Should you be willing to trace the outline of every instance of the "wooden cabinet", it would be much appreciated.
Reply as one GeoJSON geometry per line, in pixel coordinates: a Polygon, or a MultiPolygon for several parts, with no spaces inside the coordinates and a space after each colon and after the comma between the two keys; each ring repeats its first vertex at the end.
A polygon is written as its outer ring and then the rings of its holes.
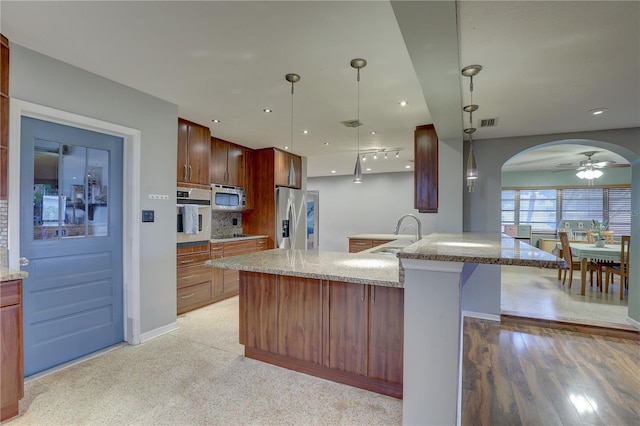
{"type": "Polygon", "coordinates": [[[328,311],[329,323],[327,332],[328,350],[325,362],[330,368],[363,376],[367,374],[367,299],[366,295],[367,285],[341,282],[328,282],[328,311]]]}
{"type": "MultiPolygon", "coordinates": [[[[250,240],[247,240],[228,242],[223,243],[223,257],[228,257],[251,253],[257,251],[257,247],[255,238],[250,240]]],[[[224,269],[224,277],[223,282],[224,294],[230,297],[238,294],[239,282],[239,270],[224,269]]]]}
{"type": "Polygon", "coordinates": [[[288,276],[277,276],[277,296],[276,300],[277,322],[277,353],[285,357],[320,365],[322,361],[322,344],[323,340],[322,329],[321,280],[288,276]]]}
{"type": "Polygon", "coordinates": [[[300,189],[302,186],[302,161],[301,157],[286,151],[282,151],[278,149],[274,149],[274,180],[276,186],[282,186],[300,189]],[[293,169],[295,176],[295,181],[293,185],[289,185],[289,174],[292,161],[293,163],[293,169]]]}
{"type": "Polygon", "coordinates": [[[422,213],[437,213],[438,207],[438,137],[433,125],[417,126],[414,135],[414,157],[415,161],[414,178],[414,207],[422,213]]]}
{"type": "Polygon", "coordinates": [[[246,210],[253,210],[255,207],[254,195],[255,187],[255,164],[254,153],[251,149],[243,147],[243,152],[244,160],[243,164],[244,170],[244,185],[246,201],[246,210]]]}
{"type": "Polygon", "coordinates": [[[2,35],[0,35],[0,127],[0,199],[7,199],[8,152],[9,116],[9,74],[10,50],[8,40],[2,35]]]}
{"type": "Polygon", "coordinates": [[[245,345],[245,356],[331,380],[396,397],[402,397],[403,353],[404,289],[396,288],[241,271],[240,276],[240,343],[245,345]]]}
{"type": "Polygon", "coordinates": [[[0,405],[0,421],[4,421],[18,414],[19,406],[19,401],[24,394],[23,376],[24,378],[23,359],[22,301],[22,280],[17,280],[0,282],[0,405]]]}
{"type": "Polygon", "coordinates": [[[209,304],[212,296],[211,291],[211,268],[203,264],[210,258],[210,251],[209,244],[185,247],[178,247],[177,252],[177,313],[180,314],[209,304]]]}
{"type": "Polygon", "coordinates": [[[204,187],[209,188],[210,184],[210,134],[209,128],[178,118],[178,125],[177,173],[177,182],[179,186],[194,187],[204,187]]]}
{"type": "MultiPolygon", "coordinates": [[[[219,298],[224,295],[224,269],[220,268],[215,268],[211,267],[211,296],[215,299],[219,298]]],[[[210,259],[219,259],[223,257],[223,243],[210,243],[210,259]]]]}
{"type": "Polygon", "coordinates": [[[245,170],[244,161],[245,161],[243,148],[239,145],[212,137],[211,142],[210,180],[211,183],[243,187],[245,186],[245,178],[244,174],[245,170]]]}
{"type": "Polygon", "coordinates": [[[349,240],[349,253],[355,253],[370,249],[377,246],[387,243],[394,240],[365,239],[351,238],[349,240]]]}
{"type": "MultiPolygon", "coordinates": [[[[253,183],[253,209],[242,213],[243,230],[249,234],[260,235],[267,235],[269,239],[269,248],[273,248],[275,239],[275,209],[276,211],[274,192],[276,186],[286,186],[286,174],[283,182],[282,173],[278,171],[284,163],[290,154],[275,148],[266,148],[253,151],[253,170],[255,174],[255,179],[253,183]]],[[[294,155],[294,164],[298,164],[301,170],[302,158],[294,155]]],[[[297,188],[301,187],[302,178],[300,169],[298,181],[297,188]]]]}

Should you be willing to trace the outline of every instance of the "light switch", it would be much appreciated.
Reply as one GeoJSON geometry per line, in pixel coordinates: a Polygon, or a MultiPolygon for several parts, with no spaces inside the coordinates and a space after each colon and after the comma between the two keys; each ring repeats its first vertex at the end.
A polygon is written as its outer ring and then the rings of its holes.
{"type": "Polygon", "coordinates": [[[154,222],[154,210],[143,210],[142,213],[142,222],[154,222]]]}

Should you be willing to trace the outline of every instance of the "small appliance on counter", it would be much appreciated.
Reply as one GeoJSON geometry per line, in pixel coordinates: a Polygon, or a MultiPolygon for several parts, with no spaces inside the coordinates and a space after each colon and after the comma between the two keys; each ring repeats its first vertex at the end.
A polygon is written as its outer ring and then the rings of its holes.
{"type": "Polygon", "coordinates": [[[229,186],[216,184],[211,184],[211,209],[215,211],[226,211],[231,212],[238,211],[242,211],[246,209],[246,197],[244,189],[240,187],[229,186]]]}

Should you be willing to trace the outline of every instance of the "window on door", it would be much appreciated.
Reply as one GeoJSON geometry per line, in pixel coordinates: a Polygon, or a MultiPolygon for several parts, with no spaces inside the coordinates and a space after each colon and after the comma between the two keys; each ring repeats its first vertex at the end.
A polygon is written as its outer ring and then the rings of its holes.
{"type": "Polygon", "coordinates": [[[34,147],[34,179],[33,200],[34,208],[33,227],[35,240],[108,236],[108,230],[109,152],[105,150],[82,147],[44,140],[36,140],[34,147]]]}

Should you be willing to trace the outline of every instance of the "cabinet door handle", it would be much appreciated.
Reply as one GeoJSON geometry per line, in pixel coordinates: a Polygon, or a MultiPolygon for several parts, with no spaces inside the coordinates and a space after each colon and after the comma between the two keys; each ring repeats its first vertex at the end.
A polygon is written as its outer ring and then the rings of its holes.
{"type": "Polygon", "coordinates": [[[365,286],[363,283],[361,286],[361,300],[364,301],[365,299],[365,286]]]}
{"type": "Polygon", "coordinates": [[[194,259],[189,259],[191,260],[181,260],[180,263],[183,264],[190,263],[194,262],[194,259]]]}
{"type": "Polygon", "coordinates": [[[180,278],[184,280],[193,278],[194,276],[195,278],[195,274],[192,274],[192,275],[180,278]]]}
{"type": "Polygon", "coordinates": [[[181,296],[181,299],[186,299],[194,296],[194,293],[191,293],[191,294],[183,296],[181,296]]]}
{"type": "Polygon", "coordinates": [[[187,181],[187,165],[185,162],[184,167],[184,180],[187,181]]]}
{"type": "Polygon", "coordinates": [[[375,303],[375,285],[371,285],[370,291],[371,299],[372,303],[375,303]]]}
{"type": "Polygon", "coordinates": [[[192,177],[192,167],[193,166],[189,165],[189,179],[187,180],[191,181],[192,177]]]}

